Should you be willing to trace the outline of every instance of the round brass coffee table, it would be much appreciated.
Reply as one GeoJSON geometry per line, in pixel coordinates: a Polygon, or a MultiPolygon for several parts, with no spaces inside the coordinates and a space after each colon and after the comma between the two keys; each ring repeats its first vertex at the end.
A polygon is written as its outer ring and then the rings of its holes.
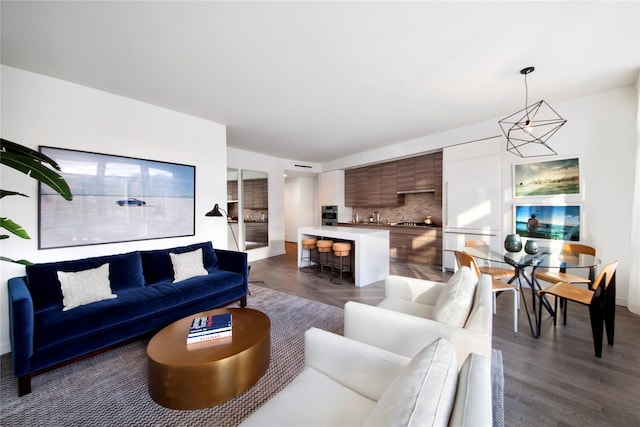
{"type": "Polygon", "coordinates": [[[270,359],[270,319],[263,313],[249,308],[222,308],[192,315],[172,323],[157,333],[150,341],[147,348],[148,362],[148,387],[151,398],[160,405],[174,409],[200,409],[219,404],[238,396],[255,384],[267,370],[270,359]],[[213,340],[206,342],[187,345],[186,341],[189,328],[193,318],[220,313],[232,313],[232,336],[213,340]]]}

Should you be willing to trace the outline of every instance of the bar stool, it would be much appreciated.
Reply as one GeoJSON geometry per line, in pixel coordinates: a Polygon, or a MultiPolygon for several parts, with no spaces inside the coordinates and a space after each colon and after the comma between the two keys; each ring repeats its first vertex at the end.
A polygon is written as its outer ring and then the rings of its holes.
{"type": "MultiPolygon", "coordinates": [[[[333,244],[332,249],[334,253],[334,256],[340,259],[339,267],[337,270],[339,273],[339,278],[335,278],[331,279],[331,282],[341,284],[345,284],[350,282],[343,280],[343,273],[345,272],[349,273],[353,276],[351,268],[351,261],[350,257],[351,253],[351,243],[345,242],[337,242],[333,244]],[[345,258],[349,258],[349,268],[345,268],[344,263],[345,258]]],[[[334,265],[334,271],[336,268],[334,265]]]]}
{"type": "Polygon", "coordinates": [[[318,262],[320,265],[320,275],[324,275],[324,266],[330,267],[332,266],[330,262],[329,255],[331,251],[332,247],[334,243],[332,240],[318,240],[316,243],[318,254],[318,262]]]}
{"type": "Polygon", "coordinates": [[[317,264],[317,255],[316,246],[317,238],[306,238],[301,240],[302,248],[300,258],[300,270],[304,272],[309,272],[310,268],[313,269],[315,264],[317,264]],[[313,254],[316,253],[315,263],[313,263],[314,259],[313,254]],[[306,256],[304,255],[306,250],[306,256]],[[306,265],[303,264],[306,262],[306,265]]]}

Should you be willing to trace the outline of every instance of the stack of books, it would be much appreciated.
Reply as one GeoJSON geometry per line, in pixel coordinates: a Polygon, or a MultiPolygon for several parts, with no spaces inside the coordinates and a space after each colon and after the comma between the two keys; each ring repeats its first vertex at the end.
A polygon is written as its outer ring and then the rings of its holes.
{"type": "Polygon", "coordinates": [[[232,321],[230,313],[224,313],[222,314],[199,317],[193,319],[187,338],[187,344],[203,342],[220,338],[229,337],[232,335],[232,321]]]}

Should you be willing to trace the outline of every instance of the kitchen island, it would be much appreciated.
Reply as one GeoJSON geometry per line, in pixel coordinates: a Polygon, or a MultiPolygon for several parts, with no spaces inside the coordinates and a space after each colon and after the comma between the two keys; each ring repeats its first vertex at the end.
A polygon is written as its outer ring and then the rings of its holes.
{"type": "Polygon", "coordinates": [[[299,265],[302,248],[301,239],[311,237],[351,241],[354,263],[354,273],[355,285],[359,287],[365,286],[382,280],[389,275],[389,230],[334,226],[318,226],[316,227],[302,227],[298,229],[298,261],[299,265]]]}

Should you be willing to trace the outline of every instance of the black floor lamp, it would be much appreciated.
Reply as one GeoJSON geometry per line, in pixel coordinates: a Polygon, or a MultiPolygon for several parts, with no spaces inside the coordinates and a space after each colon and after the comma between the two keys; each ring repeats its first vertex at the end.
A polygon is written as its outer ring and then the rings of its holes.
{"type": "MultiPolygon", "coordinates": [[[[220,208],[216,202],[213,209],[205,214],[205,216],[212,217],[223,217],[227,218],[227,223],[234,239],[238,251],[240,251],[239,245],[232,227],[228,220],[228,212],[224,211],[224,209],[220,208]],[[224,212],[224,216],[223,213],[221,213],[224,212]]],[[[248,281],[248,283],[264,283],[264,281],[248,281]]],[[[249,264],[248,269],[248,276],[251,270],[251,266],[249,264]]]]}
{"type": "MultiPolygon", "coordinates": [[[[219,207],[219,204],[216,203],[213,209],[205,214],[205,216],[210,217],[223,217],[228,218],[228,213],[219,207]],[[223,214],[222,212],[224,212],[224,216],[223,214]]],[[[233,229],[227,218],[227,225],[228,225],[233,237],[238,251],[240,251],[240,249],[233,229]]]]}

